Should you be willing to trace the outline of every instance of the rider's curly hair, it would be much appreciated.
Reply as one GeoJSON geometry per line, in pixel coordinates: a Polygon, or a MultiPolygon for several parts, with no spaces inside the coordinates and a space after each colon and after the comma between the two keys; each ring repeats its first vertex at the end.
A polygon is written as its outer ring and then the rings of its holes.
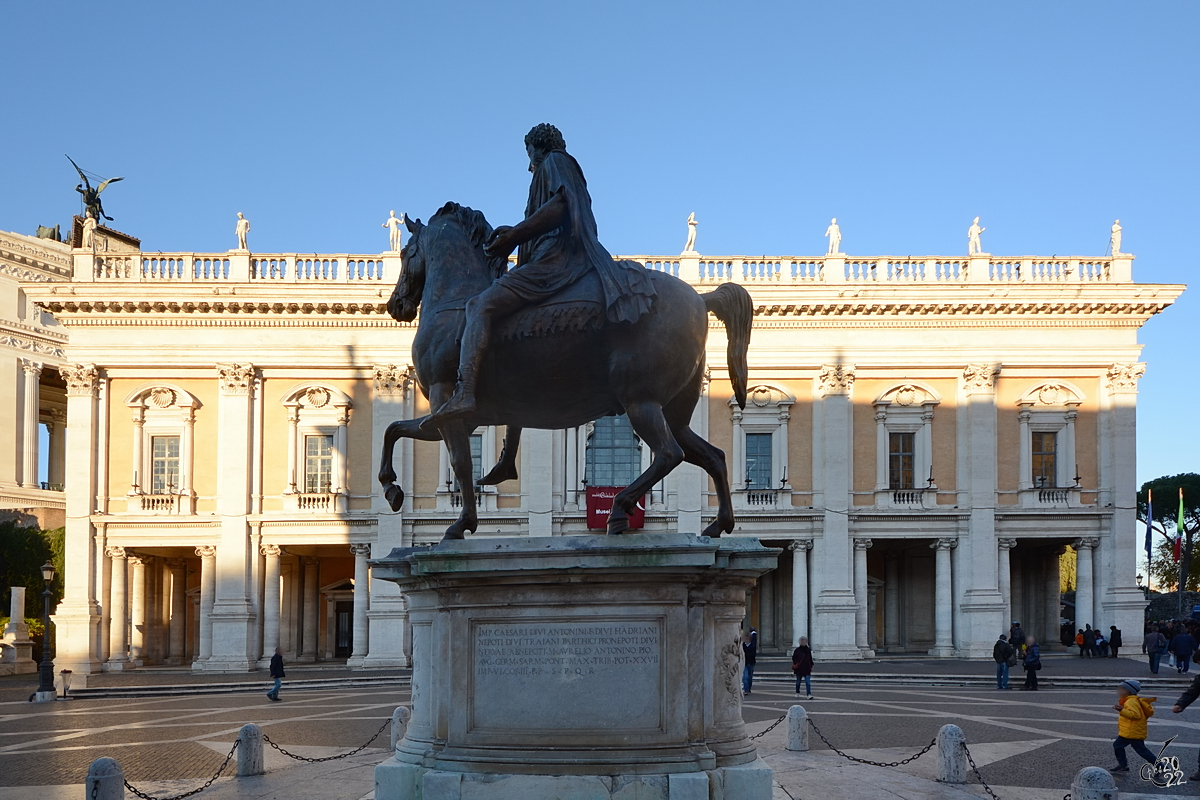
{"type": "Polygon", "coordinates": [[[556,150],[565,150],[565,142],[560,131],[554,125],[547,123],[542,123],[533,127],[525,137],[524,141],[527,146],[531,146],[539,152],[547,153],[556,150]]]}

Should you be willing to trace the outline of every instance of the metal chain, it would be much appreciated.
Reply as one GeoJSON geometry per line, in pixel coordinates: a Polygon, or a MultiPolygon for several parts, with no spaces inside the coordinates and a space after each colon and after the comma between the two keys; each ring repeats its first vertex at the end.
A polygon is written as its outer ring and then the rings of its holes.
{"type": "Polygon", "coordinates": [[[365,743],[354,750],[340,755],[318,758],[310,758],[294,754],[286,750],[275,743],[264,733],[263,740],[273,748],[282,754],[293,759],[309,763],[318,763],[346,758],[350,756],[355,755],[368,747],[385,730],[392,720],[388,718],[376,733],[365,743]]]}
{"type": "MultiPolygon", "coordinates": [[[[1001,800],[983,778],[976,765],[965,741],[963,741],[962,746],[970,767],[987,794],[994,800],[1001,800]]],[[[1070,794],[1065,797],[1069,800],[1070,794]]]]}
{"type": "Polygon", "coordinates": [[[780,724],[786,719],[787,715],[784,714],[767,728],[757,734],[749,737],[750,740],[755,740],[760,738],[772,730],[780,724]]]}
{"type": "MultiPolygon", "coordinates": [[[[240,739],[236,739],[233,744],[224,762],[212,777],[200,787],[185,793],[165,798],[158,798],[143,792],[131,785],[127,780],[123,781],[125,788],[143,800],[182,800],[197,794],[209,788],[221,775],[232,759],[240,743],[240,739]]],[[[96,791],[94,787],[92,798],[95,800],[96,791]]]]}
{"type": "Polygon", "coordinates": [[[834,747],[822,733],[810,716],[807,720],[819,738],[835,753],[853,762],[882,767],[898,767],[914,761],[930,751],[936,744],[936,738],[914,755],[899,761],[888,763],[877,762],[848,755],[834,747]]]}

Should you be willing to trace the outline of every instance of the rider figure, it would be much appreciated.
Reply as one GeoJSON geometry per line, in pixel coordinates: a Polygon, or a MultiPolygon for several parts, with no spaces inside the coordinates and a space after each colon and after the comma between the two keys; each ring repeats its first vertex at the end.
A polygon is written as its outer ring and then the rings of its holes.
{"type": "Polygon", "coordinates": [[[466,325],[461,343],[458,382],[455,393],[423,426],[437,425],[475,413],[478,378],[496,321],[557,294],[595,269],[599,273],[608,323],[634,322],[650,309],[656,293],[647,271],[637,262],[615,261],[599,241],[586,182],[578,162],[566,152],[564,139],[557,128],[545,123],[536,126],[524,137],[533,177],[524,221],[515,226],[498,226],[484,248],[488,257],[506,257],[519,247],[517,265],[466,304],[466,325]]]}

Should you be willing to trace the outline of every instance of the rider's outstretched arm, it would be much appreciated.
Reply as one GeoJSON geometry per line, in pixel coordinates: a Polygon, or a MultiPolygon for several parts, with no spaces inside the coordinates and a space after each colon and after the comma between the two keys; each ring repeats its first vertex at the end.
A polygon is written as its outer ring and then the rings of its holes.
{"type": "Polygon", "coordinates": [[[506,250],[505,255],[509,254],[519,246],[539,235],[550,232],[561,226],[567,220],[569,205],[565,192],[560,189],[544,204],[522,222],[510,228],[498,229],[486,250],[489,256],[499,255],[501,250],[506,250]]]}

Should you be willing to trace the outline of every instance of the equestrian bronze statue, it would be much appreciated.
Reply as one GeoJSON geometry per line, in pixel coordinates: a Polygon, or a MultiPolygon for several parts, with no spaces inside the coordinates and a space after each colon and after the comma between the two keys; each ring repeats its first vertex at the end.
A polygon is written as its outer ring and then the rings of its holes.
{"type": "Polygon", "coordinates": [[[400,437],[445,442],[462,495],[462,511],[444,538],[461,538],[478,525],[469,436],[480,426],[507,425],[507,439],[498,464],[477,483],[488,486],[516,477],[516,457],[522,428],[563,429],[585,424],[603,416],[624,413],[653,456],[649,467],[615,497],[607,526],[609,535],[628,530],[628,514],[647,491],[684,461],[700,466],[712,477],[720,500],[716,519],[703,533],[715,537],[733,530],[734,518],[724,454],[688,427],[703,386],[709,311],[724,323],[728,334],[728,367],[736,401],[744,408],[747,388],[747,354],[754,311],[747,291],[729,282],[702,296],[681,280],[630,261],[615,261],[600,243],[583,173],[553,125],[539,125],[525,138],[533,179],[524,222],[493,229],[480,212],[449,202],[426,223],[404,217],[411,236],[402,253],[403,269],[387,305],[391,317],[407,323],[421,316],[412,349],[416,381],[435,413],[418,419],[394,422],[386,429],[379,479],[392,510],[400,510],[404,497],[391,462],[394,445],[400,437]],[[517,266],[508,269],[508,256],[518,250],[517,266]]]}

